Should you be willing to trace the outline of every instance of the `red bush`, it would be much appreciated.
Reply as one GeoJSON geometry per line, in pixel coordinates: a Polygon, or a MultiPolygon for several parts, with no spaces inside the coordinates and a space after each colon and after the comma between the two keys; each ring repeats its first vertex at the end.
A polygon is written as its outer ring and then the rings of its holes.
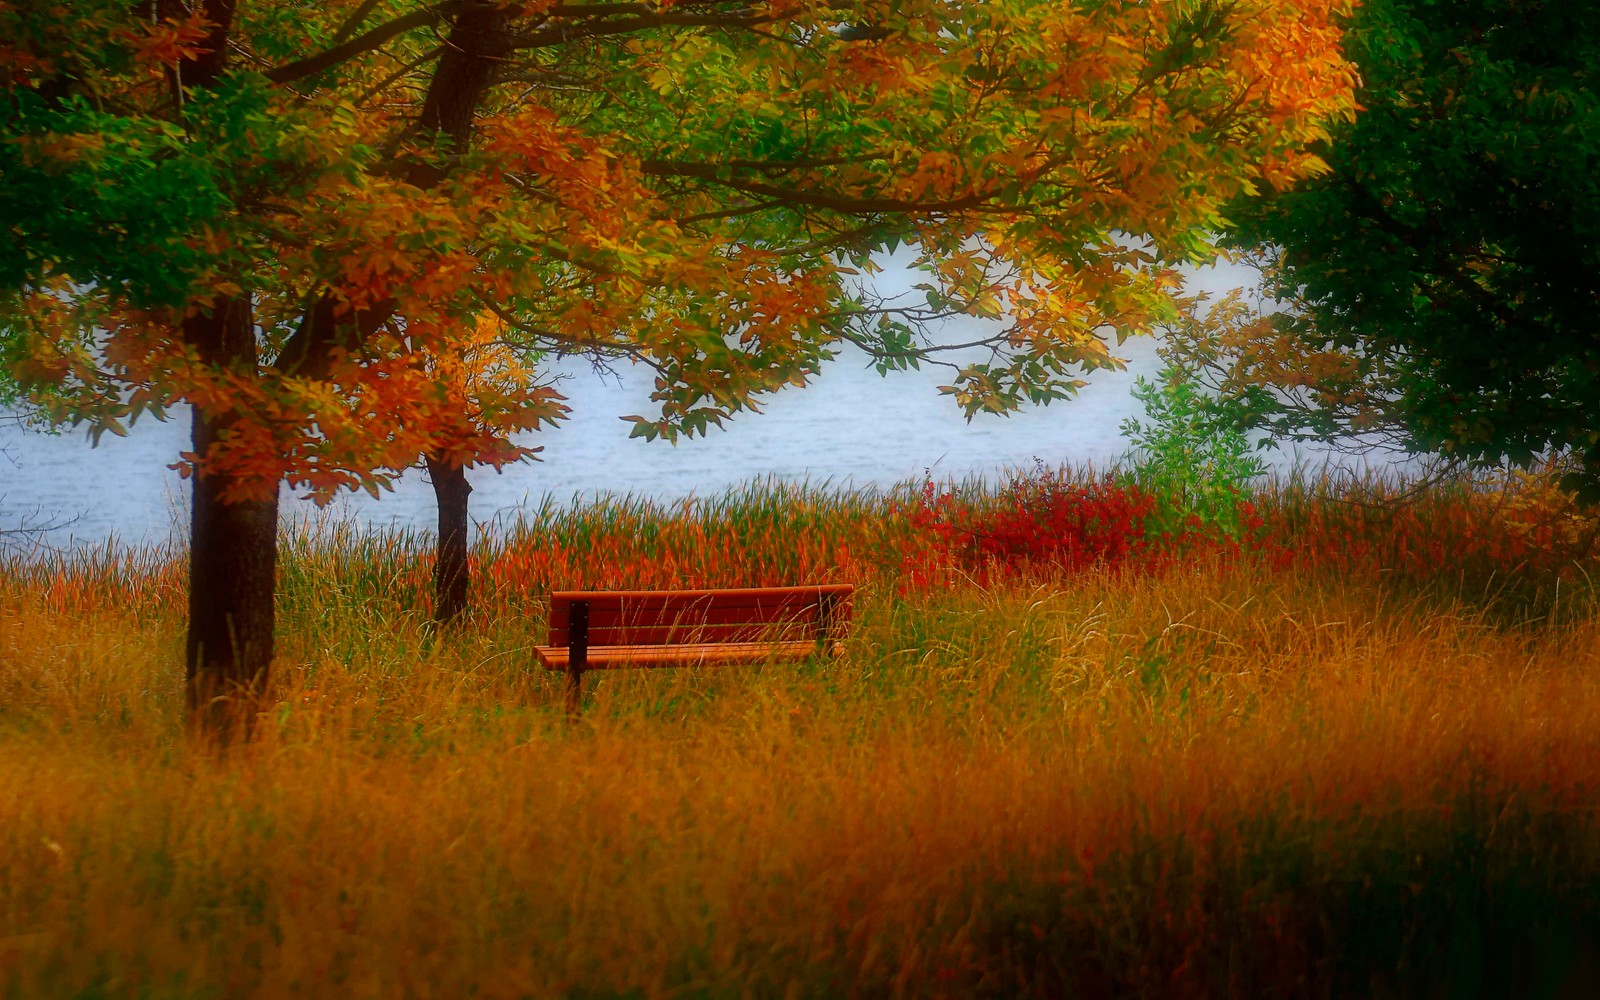
{"type": "MultiPolygon", "coordinates": [[[[1086,482],[1073,482],[1058,474],[1014,479],[995,499],[968,500],[927,480],[916,500],[899,510],[910,522],[915,540],[903,563],[907,583],[912,587],[953,583],[958,576],[984,583],[1026,569],[1073,572],[1096,566],[1148,570],[1204,548],[1238,553],[1240,543],[1212,532],[1196,517],[1188,518],[1177,531],[1150,534],[1159,500],[1147,491],[1109,476],[1086,482]]],[[[1240,509],[1248,541],[1260,535],[1261,521],[1250,502],[1241,500],[1240,509]]]]}

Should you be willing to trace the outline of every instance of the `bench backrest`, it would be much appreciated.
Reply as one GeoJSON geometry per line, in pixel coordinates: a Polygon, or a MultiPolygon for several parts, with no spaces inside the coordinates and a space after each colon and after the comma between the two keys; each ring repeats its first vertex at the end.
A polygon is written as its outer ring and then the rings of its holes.
{"type": "Polygon", "coordinates": [[[815,640],[839,637],[839,628],[849,621],[854,587],[848,584],[789,587],[707,590],[650,591],[565,591],[552,593],[548,646],[566,646],[573,637],[574,628],[587,616],[587,646],[661,645],[683,643],[815,640]]]}

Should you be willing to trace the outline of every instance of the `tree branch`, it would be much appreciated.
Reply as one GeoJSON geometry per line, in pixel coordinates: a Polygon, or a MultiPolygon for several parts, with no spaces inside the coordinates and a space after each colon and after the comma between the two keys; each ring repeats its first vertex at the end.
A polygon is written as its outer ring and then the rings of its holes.
{"type": "Polygon", "coordinates": [[[388,22],[355,38],[303,59],[266,71],[265,76],[274,83],[288,83],[310,76],[344,62],[363,53],[380,47],[399,35],[416,28],[440,22],[450,14],[467,4],[471,0],[445,0],[439,3],[388,22]]]}
{"type": "Polygon", "coordinates": [[[377,84],[369,88],[359,96],[355,103],[359,106],[365,104],[383,92],[405,75],[424,64],[440,57],[445,47],[441,45],[434,47],[413,60],[404,64],[377,84]]]}
{"type": "Polygon", "coordinates": [[[394,313],[395,303],[391,300],[381,301],[369,309],[355,311],[353,315],[335,316],[336,302],[331,293],[321,293],[271,365],[278,373],[318,379],[325,378],[333,357],[333,349],[339,347],[357,347],[385,324],[394,313]],[[348,344],[341,335],[348,337],[348,344]]]}
{"type": "MultiPolygon", "coordinates": [[[[532,32],[508,35],[505,40],[506,52],[510,52],[554,46],[581,39],[632,33],[653,28],[672,25],[688,27],[717,27],[737,29],[753,29],[760,25],[774,23],[780,18],[747,9],[718,14],[657,12],[613,19],[602,17],[585,18],[581,23],[559,25],[532,32]]],[[[609,7],[614,5],[594,5],[609,7]]]]}
{"type": "Polygon", "coordinates": [[[336,32],[333,38],[334,45],[342,44],[348,40],[378,5],[382,0],[366,0],[351,14],[336,32]]]}
{"type": "Polygon", "coordinates": [[[941,201],[920,202],[890,198],[854,198],[838,194],[785,188],[761,181],[732,179],[721,175],[721,165],[654,160],[640,161],[641,171],[647,175],[667,178],[681,177],[705,180],[736,190],[778,200],[790,204],[806,205],[833,210],[845,214],[874,214],[890,212],[939,213],[960,211],[980,207],[988,200],[988,196],[977,192],[960,197],[941,201]]]}

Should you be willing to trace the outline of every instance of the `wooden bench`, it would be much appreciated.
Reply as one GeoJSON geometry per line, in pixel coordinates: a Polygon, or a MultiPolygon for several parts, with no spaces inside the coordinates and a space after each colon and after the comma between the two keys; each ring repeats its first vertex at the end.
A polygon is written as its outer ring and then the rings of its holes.
{"type": "Polygon", "coordinates": [[[788,587],[659,591],[565,591],[552,593],[547,644],[535,647],[535,655],[546,668],[567,673],[567,709],[570,715],[578,712],[583,674],[589,670],[759,663],[777,659],[800,659],[812,655],[830,656],[837,653],[852,612],[853,584],[788,587]]]}

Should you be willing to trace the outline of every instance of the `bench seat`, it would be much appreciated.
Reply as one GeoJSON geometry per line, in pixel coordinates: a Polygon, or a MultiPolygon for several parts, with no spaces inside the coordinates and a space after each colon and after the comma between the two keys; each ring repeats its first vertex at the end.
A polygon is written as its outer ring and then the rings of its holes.
{"type": "MultiPolygon", "coordinates": [[[[655,645],[615,646],[590,646],[587,652],[587,669],[672,667],[706,665],[733,665],[762,663],[772,660],[802,659],[818,652],[816,641],[805,640],[780,642],[682,643],[655,645]]],[[[540,662],[549,670],[567,671],[570,661],[570,649],[565,646],[538,646],[533,650],[540,662]]],[[[842,645],[835,640],[827,653],[836,656],[842,645]]]]}

